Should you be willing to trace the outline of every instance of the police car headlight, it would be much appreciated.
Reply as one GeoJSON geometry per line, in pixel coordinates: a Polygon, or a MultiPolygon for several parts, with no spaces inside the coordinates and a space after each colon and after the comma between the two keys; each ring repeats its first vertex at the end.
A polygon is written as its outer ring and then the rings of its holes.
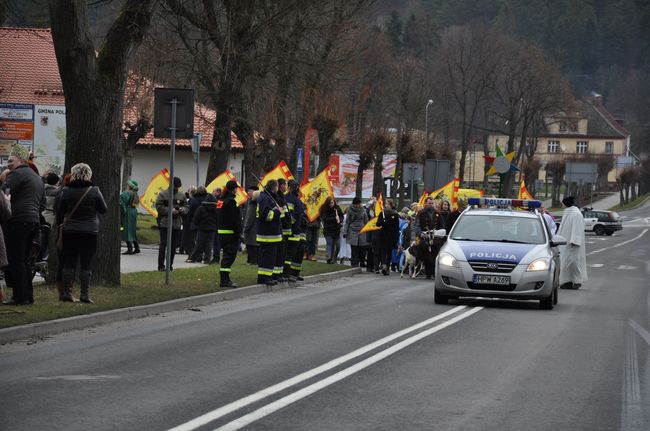
{"type": "Polygon", "coordinates": [[[440,265],[442,265],[452,267],[458,267],[458,264],[456,259],[451,255],[447,253],[441,253],[439,256],[438,261],[440,265]]]}
{"type": "Polygon", "coordinates": [[[528,272],[541,271],[545,271],[549,269],[550,267],[550,259],[548,258],[542,258],[536,260],[532,262],[528,265],[527,270],[528,272]]]}

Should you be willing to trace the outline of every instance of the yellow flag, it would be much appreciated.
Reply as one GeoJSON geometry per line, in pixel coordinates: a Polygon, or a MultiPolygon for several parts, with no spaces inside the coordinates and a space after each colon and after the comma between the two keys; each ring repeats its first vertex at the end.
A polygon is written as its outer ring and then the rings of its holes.
{"type": "Polygon", "coordinates": [[[445,199],[449,201],[453,209],[457,209],[457,203],[460,178],[454,178],[445,185],[429,194],[433,199],[445,199]]]}
{"type": "Polygon", "coordinates": [[[169,171],[165,168],[153,176],[144,193],[140,198],[140,205],[153,216],[157,218],[157,211],[155,208],[156,199],[161,190],[168,189],[170,182],[169,171]]]}
{"type": "Polygon", "coordinates": [[[277,166],[266,174],[264,176],[261,180],[260,185],[260,189],[266,186],[269,180],[274,179],[276,180],[282,178],[286,179],[287,181],[294,178],[288,167],[284,161],[280,161],[277,166]]]}
{"type": "Polygon", "coordinates": [[[466,199],[471,198],[479,198],[483,196],[483,192],[479,190],[459,188],[458,191],[457,196],[460,200],[460,198],[466,199]]]}
{"type": "Polygon", "coordinates": [[[379,214],[384,210],[384,206],[382,196],[380,193],[375,204],[374,212],[375,216],[365,225],[363,227],[358,233],[364,233],[366,232],[380,230],[381,228],[376,225],[377,223],[379,214]]]}
{"type": "MultiPolygon", "coordinates": [[[[225,189],[226,183],[231,180],[237,181],[236,177],[232,174],[230,170],[226,170],[215,178],[206,188],[208,193],[212,193],[213,190],[217,188],[225,189]]],[[[240,207],[248,199],[248,195],[246,193],[241,187],[238,181],[237,183],[239,187],[236,194],[235,200],[240,207]]]]}
{"type": "Polygon", "coordinates": [[[523,200],[535,200],[535,199],[531,193],[527,190],[524,179],[524,175],[522,173],[520,187],[518,195],[518,199],[523,200]]]}
{"type": "Polygon", "coordinates": [[[329,196],[334,197],[333,189],[329,177],[329,165],[311,181],[301,186],[300,190],[304,204],[305,202],[307,218],[311,222],[317,219],[320,215],[322,205],[329,196]]]}

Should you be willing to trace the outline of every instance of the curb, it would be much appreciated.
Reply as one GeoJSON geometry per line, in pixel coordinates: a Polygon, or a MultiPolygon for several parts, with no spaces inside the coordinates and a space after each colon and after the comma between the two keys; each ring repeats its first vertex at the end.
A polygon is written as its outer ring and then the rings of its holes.
{"type": "MultiPolygon", "coordinates": [[[[261,294],[269,291],[264,285],[257,284],[240,288],[178,299],[157,303],[105,311],[66,318],[0,329],[0,345],[19,340],[46,336],[60,333],[71,330],[76,330],[108,323],[138,318],[196,307],[261,294]]],[[[304,281],[296,284],[301,285],[333,280],[361,273],[362,269],[358,267],[318,275],[306,276],[304,281]]],[[[287,289],[288,285],[286,283],[273,290],[287,289]]]]}

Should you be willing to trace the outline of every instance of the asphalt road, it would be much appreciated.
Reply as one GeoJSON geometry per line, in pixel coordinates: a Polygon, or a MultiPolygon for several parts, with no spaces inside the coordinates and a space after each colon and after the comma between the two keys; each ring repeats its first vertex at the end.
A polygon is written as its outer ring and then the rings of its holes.
{"type": "Polygon", "coordinates": [[[578,291],[560,291],[559,303],[553,311],[541,311],[534,302],[464,300],[445,307],[433,304],[431,282],[367,275],[276,292],[187,311],[103,326],[44,339],[0,346],[0,427],[4,430],[162,430],[172,429],[329,430],[650,430],[650,205],[625,213],[625,229],[611,237],[588,236],[589,281],[578,291]]]}

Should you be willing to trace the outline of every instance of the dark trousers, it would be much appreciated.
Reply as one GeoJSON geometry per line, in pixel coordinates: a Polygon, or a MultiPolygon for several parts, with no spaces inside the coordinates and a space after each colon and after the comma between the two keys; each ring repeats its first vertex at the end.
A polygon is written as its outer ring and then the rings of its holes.
{"type": "Polygon", "coordinates": [[[223,254],[220,261],[220,266],[219,270],[221,274],[225,273],[228,275],[230,274],[232,265],[236,258],[239,245],[239,239],[236,235],[232,234],[219,234],[219,243],[223,251],[223,254]]]}
{"type": "Polygon", "coordinates": [[[285,275],[291,275],[298,276],[302,268],[303,257],[304,257],[305,239],[295,240],[290,239],[287,243],[287,257],[286,261],[289,261],[288,270],[285,264],[285,275]]]}
{"type": "Polygon", "coordinates": [[[270,281],[273,275],[273,274],[279,242],[260,242],[258,258],[258,283],[266,283],[270,281]]]}
{"type": "MultiPolygon", "coordinates": [[[[160,240],[158,258],[158,268],[160,269],[165,268],[165,263],[167,240],[167,228],[159,227],[160,240]]],[[[173,266],[174,256],[175,256],[176,248],[179,242],[181,234],[181,229],[172,229],[172,243],[171,250],[170,267],[173,266]]]]}
{"type": "Polygon", "coordinates": [[[221,249],[222,248],[220,242],[219,236],[217,233],[214,238],[213,245],[212,261],[214,262],[218,262],[220,261],[221,249]]]}
{"type": "Polygon", "coordinates": [[[64,232],[63,237],[63,266],[64,270],[74,270],[79,260],[81,272],[92,270],[92,265],[96,251],[97,245],[97,234],[92,233],[72,232],[64,232]]]}
{"type": "Polygon", "coordinates": [[[283,235],[282,242],[278,243],[278,248],[276,254],[276,259],[274,267],[274,278],[280,277],[283,273],[285,264],[289,263],[287,255],[287,250],[288,236],[283,235]]]}
{"type": "Polygon", "coordinates": [[[377,271],[380,267],[381,263],[381,254],[379,237],[374,235],[373,235],[369,249],[368,247],[367,260],[367,268],[369,272],[373,272],[377,271]]]}
{"type": "Polygon", "coordinates": [[[368,248],[365,246],[357,246],[351,245],[351,257],[350,259],[352,268],[358,266],[365,267],[366,249],[368,248]]]}
{"type": "Polygon", "coordinates": [[[380,248],[380,261],[381,265],[386,267],[384,268],[388,269],[389,268],[391,263],[392,257],[391,253],[393,249],[390,245],[381,243],[380,248]]]}
{"type": "Polygon", "coordinates": [[[257,265],[258,261],[257,262],[258,256],[259,246],[257,245],[246,245],[247,257],[247,263],[257,265]]]}
{"type": "Polygon", "coordinates": [[[316,254],[318,243],[319,236],[319,232],[320,228],[316,227],[308,227],[306,230],[306,245],[305,243],[306,250],[306,254],[312,256],[316,254]]]}
{"type": "Polygon", "coordinates": [[[31,273],[31,269],[29,263],[33,239],[38,233],[39,223],[19,222],[9,222],[4,225],[3,229],[8,262],[8,267],[9,277],[7,279],[13,289],[13,299],[17,302],[33,302],[33,289],[31,273]]]}
{"type": "Polygon", "coordinates": [[[196,238],[193,250],[191,254],[191,260],[199,262],[201,261],[208,262],[211,260],[213,249],[214,237],[216,234],[214,230],[210,230],[206,231],[202,230],[198,230],[196,236],[196,238]]]}

